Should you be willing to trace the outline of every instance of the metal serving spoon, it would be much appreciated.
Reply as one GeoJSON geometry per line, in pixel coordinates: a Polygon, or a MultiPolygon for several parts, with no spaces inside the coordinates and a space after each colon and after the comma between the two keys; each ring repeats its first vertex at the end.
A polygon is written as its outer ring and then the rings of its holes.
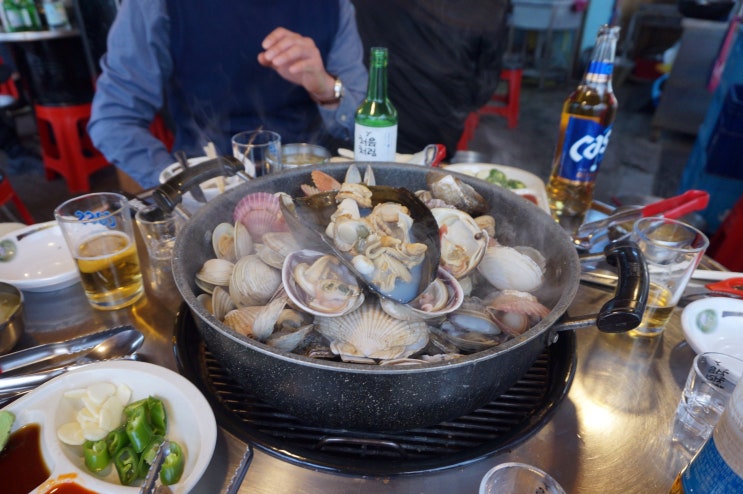
{"type": "Polygon", "coordinates": [[[63,373],[80,367],[87,364],[105,360],[110,360],[130,356],[140,348],[144,341],[144,335],[136,329],[128,329],[107,338],[77,358],[72,364],[34,373],[9,376],[0,378],[0,397],[5,398],[13,397],[27,392],[49,380],[63,373]]]}

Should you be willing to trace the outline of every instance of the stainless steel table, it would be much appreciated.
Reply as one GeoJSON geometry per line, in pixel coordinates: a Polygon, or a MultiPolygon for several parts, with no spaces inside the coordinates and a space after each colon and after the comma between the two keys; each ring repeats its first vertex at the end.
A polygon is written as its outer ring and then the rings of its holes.
{"type": "MultiPolygon", "coordinates": [[[[540,467],[554,476],[569,493],[667,493],[677,471],[688,461],[687,457],[671,444],[670,436],[674,413],[694,353],[684,342],[677,309],[663,336],[650,339],[600,333],[595,327],[577,330],[577,370],[570,392],[553,417],[541,430],[515,449],[466,466],[422,475],[382,477],[345,476],[316,471],[289,463],[257,450],[240,492],[261,493],[454,493],[477,492],[481,476],[494,465],[508,461],[520,461],[540,467]]],[[[172,334],[181,301],[173,282],[168,266],[150,266],[145,269],[146,296],[131,308],[110,312],[96,311],[88,306],[80,284],[52,293],[26,293],[26,333],[20,346],[43,343],[97,331],[115,325],[131,323],[145,334],[146,340],[140,352],[145,360],[175,369],[172,334]]],[[[193,493],[213,494],[225,488],[245,448],[245,444],[221,429],[215,453],[208,469],[193,493]]],[[[582,285],[569,314],[593,313],[611,295],[602,289],[582,285]]]]}

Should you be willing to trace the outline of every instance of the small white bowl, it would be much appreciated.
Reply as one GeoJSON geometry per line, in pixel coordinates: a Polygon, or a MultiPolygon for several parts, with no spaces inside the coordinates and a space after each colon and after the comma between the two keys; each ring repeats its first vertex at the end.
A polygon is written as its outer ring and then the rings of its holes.
{"type": "Polygon", "coordinates": [[[24,291],[35,292],[54,291],[80,282],[79,273],[61,230],[56,221],[45,222],[14,230],[0,239],[14,242],[16,249],[16,254],[10,261],[2,263],[2,270],[0,270],[0,281],[9,283],[24,291]]]}
{"type": "Polygon", "coordinates": [[[539,207],[549,213],[549,207],[545,184],[538,176],[524,170],[510,166],[502,165],[479,163],[463,163],[442,166],[444,169],[473,176],[483,180],[487,177],[491,170],[495,169],[504,173],[508,179],[517,180],[521,181],[525,186],[525,188],[519,189],[508,189],[515,193],[532,201],[539,207]]]}
{"type": "Polygon", "coordinates": [[[168,419],[167,439],[175,441],[183,448],[185,455],[185,467],[183,475],[179,482],[169,486],[174,494],[185,494],[191,491],[203,474],[211,460],[217,437],[216,421],[210,406],[199,390],[183,376],[163,367],[145,362],[120,360],[96,363],[68,372],[46,383],[4,408],[16,415],[11,433],[25,425],[35,423],[41,426],[41,449],[44,460],[51,473],[50,478],[33,492],[46,493],[55,480],[73,477],[76,484],[95,492],[111,494],[137,494],[140,490],[139,485],[121,486],[114,468],[110,467],[108,473],[103,477],[90,473],[84,465],[81,447],[63,444],[57,437],[57,431],[60,426],[73,420],[77,411],[72,400],[63,396],[66,391],[86,387],[94,383],[109,382],[116,385],[125,383],[132,391],[130,403],[149,396],[157,397],[163,401],[168,419]]]}
{"type": "Polygon", "coordinates": [[[724,297],[708,297],[693,302],[684,308],[681,317],[682,328],[687,341],[696,353],[715,352],[723,353],[743,359],[743,300],[724,297]]]}

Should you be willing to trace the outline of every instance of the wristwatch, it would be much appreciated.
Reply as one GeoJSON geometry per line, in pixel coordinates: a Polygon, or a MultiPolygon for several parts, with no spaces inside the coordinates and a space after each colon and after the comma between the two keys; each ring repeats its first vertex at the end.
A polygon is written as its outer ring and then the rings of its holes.
{"type": "Polygon", "coordinates": [[[329,100],[324,100],[322,101],[318,100],[317,103],[321,105],[328,105],[337,104],[341,99],[343,95],[343,86],[342,82],[340,78],[336,76],[334,80],[333,89],[333,99],[329,100]]]}

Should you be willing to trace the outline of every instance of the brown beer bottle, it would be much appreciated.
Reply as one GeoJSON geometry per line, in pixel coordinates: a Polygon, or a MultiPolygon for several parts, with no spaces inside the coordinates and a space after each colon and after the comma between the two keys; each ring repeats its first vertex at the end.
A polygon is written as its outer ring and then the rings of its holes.
{"type": "Polygon", "coordinates": [[[743,492],[743,385],[738,383],[725,409],[708,440],[682,472],[678,474],[669,494],[727,494],[743,492]]]}
{"type": "Polygon", "coordinates": [[[599,30],[589,65],[580,83],[564,102],[561,115],[559,137],[552,163],[552,172],[546,188],[552,215],[568,232],[574,233],[583,221],[592,201],[595,182],[600,164],[607,146],[617,109],[617,101],[612,88],[612,77],[616,45],[620,28],[603,25],[599,30]]]}

